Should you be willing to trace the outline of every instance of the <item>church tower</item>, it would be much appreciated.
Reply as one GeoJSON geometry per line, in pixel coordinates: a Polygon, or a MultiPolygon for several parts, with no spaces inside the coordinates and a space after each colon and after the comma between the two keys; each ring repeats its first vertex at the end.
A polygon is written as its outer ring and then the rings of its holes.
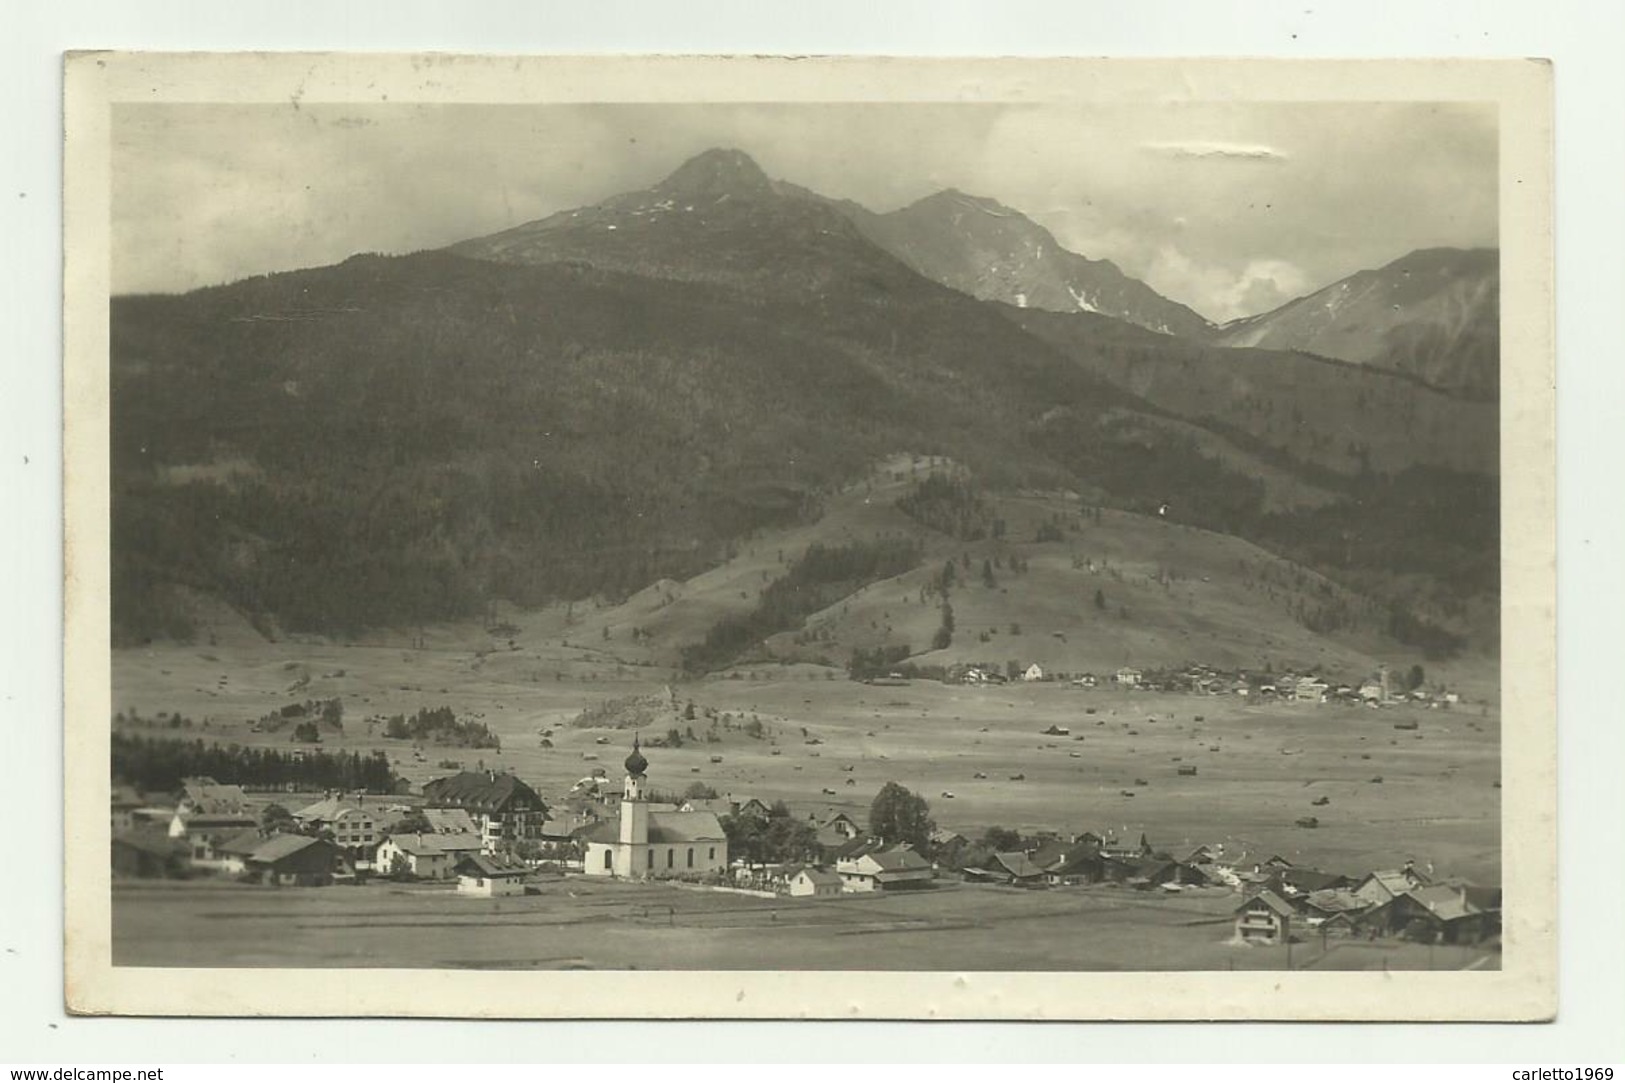
{"type": "Polygon", "coordinates": [[[623,785],[623,796],[619,811],[619,856],[617,874],[629,877],[645,872],[644,852],[647,848],[649,829],[649,807],[646,797],[646,771],[648,762],[641,752],[639,740],[635,735],[633,750],[624,762],[626,775],[623,785]]]}

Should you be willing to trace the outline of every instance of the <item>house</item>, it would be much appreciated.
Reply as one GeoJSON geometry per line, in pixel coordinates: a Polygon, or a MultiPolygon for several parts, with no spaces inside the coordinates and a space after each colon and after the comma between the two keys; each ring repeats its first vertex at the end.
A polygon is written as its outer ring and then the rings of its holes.
{"type": "Polygon", "coordinates": [[[1298,680],[1293,691],[1293,697],[1296,702],[1325,703],[1330,686],[1324,682],[1312,677],[1306,677],[1298,680]]]}
{"type": "Polygon", "coordinates": [[[1345,935],[1353,930],[1357,916],[1371,907],[1370,903],[1356,895],[1352,889],[1344,887],[1313,891],[1298,902],[1309,928],[1345,935]]]}
{"type": "Polygon", "coordinates": [[[694,876],[724,872],[728,866],[728,840],[715,813],[707,811],[656,811],[646,797],[648,763],[635,736],[632,753],[626,758],[622,798],[616,818],[598,823],[581,835],[585,844],[584,871],[587,875],[632,878],[694,876]]]}
{"type": "Polygon", "coordinates": [[[1413,865],[1408,864],[1398,870],[1381,870],[1370,873],[1354,886],[1354,893],[1371,906],[1385,905],[1394,898],[1420,887],[1427,886],[1429,879],[1415,869],[1413,865]]]}
{"type": "Polygon", "coordinates": [[[184,875],[188,854],[185,843],[161,831],[134,829],[111,836],[111,869],[114,877],[157,878],[178,877],[184,875]]]}
{"type": "MultiPolygon", "coordinates": [[[[413,833],[390,836],[379,845],[373,860],[373,867],[381,874],[404,872],[415,878],[429,880],[448,879],[455,875],[455,865],[460,858],[469,854],[467,850],[456,854],[443,848],[438,841],[443,837],[460,837],[413,833]]],[[[460,836],[476,839],[472,852],[478,853],[482,848],[477,836],[460,836]]]]}
{"type": "Polygon", "coordinates": [[[906,847],[870,851],[837,862],[836,868],[845,892],[865,892],[917,888],[927,886],[934,880],[934,869],[927,860],[911,849],[906,847]]]}
{"type": "Polygon", "coordinates": [[[1076,678],[1071,682],[1074,686],[1089,689],[1097,687],[1097,680],[1096,676],[1090,673],[1086,673],[1076,678]]]}
{"type": "Polygon", "coordinates": [[[748,816],[765,821],[771,817],[771,810],[769,806],[755,797],[747,797],[738,800],[735,815],[742,816],[748,816]]]}
{"type": "Polygon", "coordinates": [[[242,834],[245,830],[258,828],[255,818],[245,811],[225,812],[188,811],[178,808],[169,824],[168,833],[171,838],[185,841],[191,864],[201,867],[223,867],[223,859],[216,851],[217,844],[242,834]]]}
{"type": "Polygon", "coordinates": [[[1471,944],[1480,942],[1500,932],[1500,890],[1453,884],[1439,884],[1416,888],[1373,910],[1368,920],[1379,930],[1428,943],[1471,944]]]}
{"type": "Polygon", "coordinates": [[[1381,683],[1374,681],[1366,681],[1358,687],[1357,694],[1361,701],[1380,704],[1386,698],[1381,683]]]}
{"type": "Polygon", "coordinates": [[[176,807],[176,812],[189,814],[196,813],[211,814],[246,813],[248,808],[246,796],[240,785],[219,783],[211,777],[200,776],[182,779],[182,792],[176,807]]]}
{"type": "Polygon", "coordinates": [[[787,893],[793,897],[828,897],[842,895],[843,886],[841,878],[835,873],[813,867],[803,867],[786,878],[787,893]]]}
{"type": "Polygon", "coordinates": [[[465,811],[483,841],[485,851],[490,854],[523,840],[539,841],[548,813],[546,805],[533,789],[513,775],[488,771],[467,772],[432,780],[423,786],[426,809],[457,809],[465,811]]]}
{"type": "Polygon", "coordinates": [[[1054,886],[1093,883],[1103,880],[1105,875],[1098,838],[1092,836],[1075,843],[1057,858],[1043,865],[1047,882],[1054,886]]]}
{"type": "Polygon", "coordinates": [[[1136,668],[1125,667],[1117,670],[1114,679],[1117,684],[1130,688],[1138,686],[1143,678],[1142,672],[1136,668]]]}
{"type": "Polygon", "coordinates": [[[1044,673],[1040,665],[1033,663],[1022,673],[1022,680],[1029,682],[1035,682],[1044,680],[1044,673]]]}
{"type": "Polygon", "coordinates": [[[1003,882],[1021,886],[1047,887],[1044,870],[1032,862],[1025,852],[995,852],[992,857],[993,868],[988,871],[1003,874],[1003,882]]]}
{"type": "Polygon", "coordinates": [[[481,897],[492,897],[524,894],[525,888],[524,880],[530,869],[520,861],[504,856],[477,852],[464,857],[455,868],[458,881],[457,890],[459,894],[481,897]]]}
{"type": "Polygon", "coordinates": [[[346,870],[347,863],[336,845],[325,840],[298,834],[275,834],[266,839],[244,858],[245,871],[260,882],[273,886],[324,886],[331,883],[336,872],[346,870]]]}
{"type": "Polygon", "coordinates": [[[271,835],[258,828],[248,828],[215,844],[214,851],[218,869],[225,873],[235,875],[244,873],[247,869],[247,858],[264,843],[271,835]]]}
{"type": "Polygon", "coordinates": [[[1277,944],[1287,942],[1291,933],[1291,922],[1294,912],[1291,906],[1272,891],[1266,889],[1242,902],[1235,911],[1234,936],[1236,941],[1249,944],[1277,944]]]}
{"type": "Polygon", "coordinates": [[[292,816],[308,834],[332,833],[332,841],[353,857],[376,847],[379,841],[381,824],[377,815],[379,808],[367,808],[364,803],[364,796],[359,794],[353,802],[331,794],[323,800],[295,811],[292,816]]]}

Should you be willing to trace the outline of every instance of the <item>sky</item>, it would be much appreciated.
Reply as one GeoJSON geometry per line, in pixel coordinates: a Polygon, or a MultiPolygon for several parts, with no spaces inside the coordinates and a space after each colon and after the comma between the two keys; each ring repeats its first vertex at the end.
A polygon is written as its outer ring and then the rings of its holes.
{"type": "Polygon", "coordinates": [[[1377,267],[1418,248],[1497,244],[1497,127],[1494,106],[1421,103],[1223,103],[1075,105],[942,104],[584,105],[289,104],[122,105],[115,108],[112,153],[112,271],[114,292],[175,292],[274,271],[332,264],[358,252],[402,253],[446,245],[651,185],[706,148],[731,146],[749,153],[769,175],[885,212],[949,187],[993,198],[1030,216],[1076,253],[1117,263],[1126,272],[1217,322],[1268,310],[1361,269],[1377,267]]]}

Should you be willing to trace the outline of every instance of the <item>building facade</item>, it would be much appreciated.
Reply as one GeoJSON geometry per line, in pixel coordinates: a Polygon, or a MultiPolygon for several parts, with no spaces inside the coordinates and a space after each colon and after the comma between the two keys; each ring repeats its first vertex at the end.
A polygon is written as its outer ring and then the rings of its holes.
{"type": "Polygon", "coordinates": [[[617,818],[600,823],[587,833],[583,872],[589,875],[625,878],[648,878],[698,876],[725,870],[728,864],[728,842],[716,815],[708,811],[653,811],[647,797],[646,760],[635,737],[633,751],[625,760],[626,773],[617,818]]]}

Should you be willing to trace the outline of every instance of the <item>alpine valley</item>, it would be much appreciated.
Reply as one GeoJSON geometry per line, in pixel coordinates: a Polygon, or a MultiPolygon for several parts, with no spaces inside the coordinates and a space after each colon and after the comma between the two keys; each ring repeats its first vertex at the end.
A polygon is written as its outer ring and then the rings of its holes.
{"type": "Polygon", "coordinates": [[[113,628],[116,645],[366,638],[438,627],[520,625],[525,612],[591,613],[591,651],[672,676],[782,663],[844,668],[864,653],[926,670],[989,656],[989,629],[1027,628],[1023,656],[1066,671],[1205,660],[1242,666],[1339,665],[1353,672],[1414,659],[1493,677],[1498,638],[1498,262],[1495,251],[1414,251],[1258,316],[1218,326],[1105,261],[1072,252],[1015,208],[952,190],[882,214],[769,177],[739,150],[707,150],[653,186],[436,251],[375,255],[173,295],[117,296],[111,302],[113,628]]]}

